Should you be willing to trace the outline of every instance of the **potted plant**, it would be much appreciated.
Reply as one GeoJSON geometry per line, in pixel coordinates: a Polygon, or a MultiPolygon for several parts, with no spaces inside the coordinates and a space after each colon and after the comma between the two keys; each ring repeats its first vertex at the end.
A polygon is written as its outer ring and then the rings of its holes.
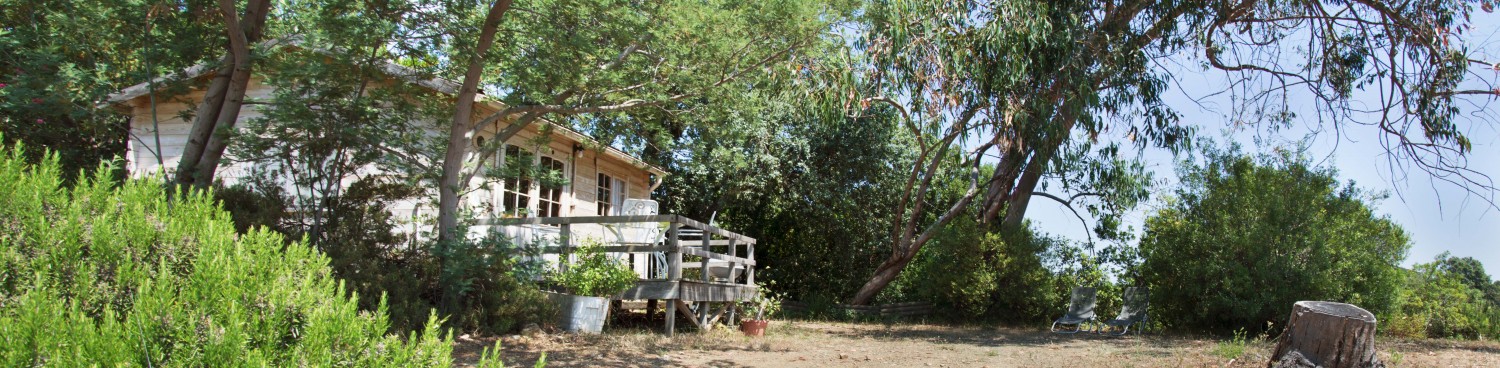
{"type": "MultiPolygon", "coordinates": [[[[565,293],[548,293],[549,298],[559,307],[559,325],[564,331],[594,333],[601,332],[604,322],[608,317],[610,298],[633,286],[637,280],[637,276],[631,268],[619,261],[607,256],[598,242],[589,240],[575,253],[577,259],[567,267],[559,267],[552,272],[551,281],[565,293]]],[[[568,261],[562,258],[559,263],[568,261]]]]}
{"type": "Polygon", "coordinates": [[[743,303],[748,317],[740,323],[740,329],[746,336],[757,337],[763,336],[769,322],[768,317],[781,310],[781,297],[773,292],[770,288],[774,283],[757,283],[758,292],[755,297],[743,303]],[[748,318],[752,313],[754,318],[748,318]]]}

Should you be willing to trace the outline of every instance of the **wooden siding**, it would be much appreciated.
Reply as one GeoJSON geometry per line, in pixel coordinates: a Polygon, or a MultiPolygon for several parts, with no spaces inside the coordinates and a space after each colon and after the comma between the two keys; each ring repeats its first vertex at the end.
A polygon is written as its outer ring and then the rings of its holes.
{"type": "MultiPolygon", "coordinates": [[[[629,182],[627,198],[649,198],[649,171],[635,166],[617,157],[588,149],[581,158],[573,154],[574,139],[554,131],[550,143],[537,147],[529,142],[539,135],[539,124],[534,124],[510,139],[508,143],[540,151],[540,153],[565,162],[571,174],[570,183],[564,190],[561,203],[563,216],[596,215],[597,206],[595,202],[596,174],[602,170],[629,182]]],[[[160,137],[161,149],[156,146],[157,130],[153,129],[152,112],[148,96],[138,97],[123,104],[131,111],[131,136],[127,144],[127,168],[135,178],[155,174],[159,168],[157,156],[159,152],[166,172],[174,170],[185,146],[192,122],[182,120],[181,115],[202,99],[202,90],[195,90],[185,94],[171,97],[157,96],[156,114],[160,137]]],[[[410,219],[436,215],[426,200],[415,199],[395,203],[389,209],[399,217],[410,219]]],[[[480,187],[466,196],[466,204],[474,208],[480,208],[487,203],[498,203],[496,188],[480,187]]],[[[220,170],[219,177],[232,184],[248,173],[248,166],[226,163],[220,170]]],[[[252,78],[247,94],[249,100],[269,100],[273,91],[258,78],[252,78]]],[[[262,116],[260,110],[268,106],[251,104],[244,107],[239,118],[241,123],[262,116]]],[[[482,105],[475,115],[482,118],[493,110],[482,105]]],[[[482,138],[492,136],[495,131],[491,128],[479,133],[482,138]]],[[[483,180],[476,179],[474,186],[483,186],[483,180]]],[[[380,174],[372,169],[368,175],[380,174]]]]}

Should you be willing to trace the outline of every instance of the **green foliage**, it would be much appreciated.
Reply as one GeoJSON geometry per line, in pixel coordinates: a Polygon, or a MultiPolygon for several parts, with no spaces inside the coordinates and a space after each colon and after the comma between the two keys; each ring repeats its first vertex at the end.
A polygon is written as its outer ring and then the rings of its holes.
{"type": "Polygon", "coordinates": [[[1236,359],[1244,355],[1246,348],[1249,344],[1246,338],[1246,333],[1245,329],[1241,328],[1233,331],[1233,338],[1217,342],[1212,352],[1222,358],[1231,360],[1236,359]]]}
{"type": "MultiPolygon", "coordinates": [[[[501,342],[498,338],[493,348],[487,347],[482,350],[480,360],[476,366],[480,368],[504,368],[505,366],[501,358],[501,342]]],[[[546,366],[546,352],[542,352],[539,358],[533,365],[534,368],[542,368],[546,366]]]]}
{"type": "Polygon", "coordinates": [[[1500,307],[1500,283],[1494,282],[1486,272],[1484,266],[1477,260],[1471,257],[1453,257],[1447,251],[1438,256],[1435,262],[1446,272],[1457,275],[1469,288],[1481,292],[1485,301],[1496,307],[1500,307]]]}
{"type": "Polygon", "coordinates": [[[545,320],[553,312],[543,296],[529,280],[539,273],[536,266],[522,260],[518,247],[500,234],[451,242],[418,242],[409,234],[397,231],[400,222],[389,209],[394,201],[412,197],[414,189],[405,185],[369,178],[353,182],[337,197],[327,199],[327,218],[322,220],[322,237],[314,238],[297,221],[285,221],[286,198],[282,188],[257,180],[227,188],[215,193],[229,210],[237,228],[261,226],[285,233],[290,238],[306,237],[331,258],[330,266],[334,274],[358,295],[360,308],[372,311],[383,306],[390,316],[392,332],[413,331],[422,327],[428,315],[434,308],[441,312],[446,326],[463,330],[496,333],[511,331],[529,322],[545,320]]]}
{"type": "MultiPolygon", "coordinates": [[[[421,264],[422,269],[413,267],[412,271],[425,273],[423,288],[410,289],[415,300],[424,300],[439,307],[439,311],[452,320],[449,324],[455,328],[491,333],[513,331],[528,322],[549,320],[555,312],[537,287],[532,283],[535,266],[524,260],[522,251],[503,234],[491,232],[477,239],[461,238],[455,241],[439,241],[427,245],[407,259],[421,264]]],[[[465,234],[468,228],[461,228],[465,234]]]]}
{"type": "Polygon", "coordinates": [[[56,365],[61,366],[115,365],[170,366],[239,364],[266,365],[440,366],[450,364],[451,342],[439,333],[437,317],[429,315],[425,327],[405,338],[388,334],[384,307],[364,312],[328,268],[328,259],[303,242],[286,243],[280,235],[261,229],[237,235],[228,216],[205,195],[187,192],[170,201],[155,180],[132,180],[121,184],[95,179],[111,170],[104,165],[72,189],[63,187],[57,155],[48,156],[35,166],[27,166],[18,147],[0,158],[0,205],[0,287],[0,366],[56,365]]]}
{"type": "Polygon", "coordinates": [[[1151,287],[1153,316],[1171,327],[1217,331],[1262,328],[1268,320],[1283,326],[1290,306],[1298,300],[1328,300],[1355,304],[1379,314],[1392,309],[1402,277],[1396,265],[1405,257],[1409,241],[1400,227],[1388,219],[1375,216],[1367,203],[1376,199],[1351,184],[1339,187],[1334,170],[1309,167],[1307,159],[1284,152],[1277,156],[1250,158],[1233,149],[1226,151],[1209,150],[1204,164],[1185,163],[1179,170],[1182,186],[1166,205],[1146,220],[1146,233],[1138,248],[1144,260],[1137,270],[1140,281],[1151,287]]]}
{"type": "Polygon", "coordinates": [[[662,199],[663,212],[679,213],[705,221],[712,215],[719,225],[755,238],[763,245],[757,248],[758,279],[773,280],[788,299],[804,302],[828,301],[830,305],[842,302],[864,282],[890,246],[890,230],[903,178],[902,164],[916,156],[909,135],[903,132],[892,111],[853,118],[797,102],[803,98],[798,92],[793,96],[779,96],[756,103],[741,104],[743,111],[693,122],[677,138],[663,137],[677,150],[667,150],[646,159],[660,161],[671,173],[655,197],[662,199]]]}
{"type": "Polygon", "coordinates": [[[753,320],[764,320],[774,315],[782,310],[783,295],[774,291],[775,281],[757,282],[758,292],[754,298],[742,302],[748,318],[753,315],[753,320]]]}
{"type": "Polygon", "coordinates": [[[635,285],[638,277],[630,267],[619,260],[612,258],[603,251],[603,246],[595,240],[587,239],[574,255],[577,259],[565,268],[553,272],[551,279],[569,293],[582,296],[605,297],[616,295],[635,285]]]}
{"type": "Polygon", "coordinates": [[[1384,318],[1384,332],[1392,335],[1410,337],[1461,338],[1500,338],[1500,309],[1486,300],[1483,292],[1472,287],[1468,282],[1468,275],[1451,267],[1453,258],[1443,253],[1435,261],[1416,265],[1407,273],[1405,286],[1400,295],[1396,308],[1384,318]]]}
{"type": "Polygon", "coordinates": [[[37,163],[48,149],[58,155],[64,178],[71,182],[81,172],[92,170],[96,164],[124,154],[129,132],[124,122],[126,117],[109,108],[106,96],[128,86],[189,66],[210,50],[201,43],[223,34],[206,30],[200,16],[210,1],[182,1],[160,2],[137,0],[78,1],[74,0],[0,0],[0,88],[0,131],[7,131],[6,145],[24,140],[27,159],[37,163]]]}
{"type": "Polygon", "coordinates": [[[952,221],[922,252],[913,266],[886,293],[906,294],[913,298],[927,300],[965,321],[982,320],[1013,324],[1028,324],[1055,318],[1064,311],[1072,288],[1082,286],[1098,288],[1096,309],[1104,319],[1103,312],[1119,310],[1120,288],[1109,280],[1102,263],[1082,250],[1058,239],[1036,234],[1027,228],[1015,233],[1004,234],[986,231],[970,217],[952,221]]]}

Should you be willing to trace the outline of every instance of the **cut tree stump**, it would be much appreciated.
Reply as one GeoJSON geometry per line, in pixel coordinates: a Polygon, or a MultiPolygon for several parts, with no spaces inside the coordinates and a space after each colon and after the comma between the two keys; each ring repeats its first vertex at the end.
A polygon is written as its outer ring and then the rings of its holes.
{"type": "Polygon", "coordinates": [[[1319,301],[1302,301],[1295,303],[1290,318],[1268,365],[1273,368],[1307,367],[1352,368],[1385,367],[1376,357],[1375,338],[1377,320],[1374,315],[1363,309],[1350,304],[1319,301]]]}

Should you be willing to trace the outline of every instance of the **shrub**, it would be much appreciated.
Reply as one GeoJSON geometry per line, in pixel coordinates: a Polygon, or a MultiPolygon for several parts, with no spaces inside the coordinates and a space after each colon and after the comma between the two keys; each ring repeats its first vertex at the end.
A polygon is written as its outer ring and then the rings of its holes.
{"type": "Polygon", "coordinates": [[[612,259],[603,251],[602,245],[592,240],[586,240],[575,255],[578,260],[567,267],[554,272],[553,281],[569,293],[582,296],[605,297],[612,296],[633,287],[638,278],[632,269],[618,260],[612,259]]]}
{"type": "MultiPolygon", "coordinates": [[[[439,334],[435,317],[430,317],[422,332],[403,339],[389,334],[383,308],[363,313],[328,268],[328,259],[301,242],[286,243],[280,235],[259,229],[237,236],[228,215],[202,193],[185,193],[170,201],[153,179],[133,180],[118,184],[94,179],[80,180],[76,187],[64,189],[55,155],[32,167],[23,164],[19,148],[0,157],[0,234],[0,366],[88,366],[92,365],[187,366],[226,365],[286,366],[294,365],[431,366],[450,364],[450,342],[439,334]]],[[[94,172],[95,178],[110,171],[106,166],[94,172]]]]}
{"type": "Polygon", "coordinates": [[[1463,338],[1471,339],[1483,337],[1500,338],[1500,312],[1489,303],[1483,292],[1470,287],[1461,275],[1444,266],[1443,256],[1436,261],[1417,265],[1406,274],[1406,284],[1400,295],[1396,308],[1383,319],[1382,331],[1391,335],[1409,337],[1463,338]]]}
{"type": "Polygon", "coordinates": [[[1164,207],[1147,219],[1145,234],[1138,247],[1143,260],[1138,269],[1139,280],[1151,286],[1151,313],[1174,327],[1225,333],[1243,327],[1256,334],[1270,321],[1284,327],[1289,308],[1298,300],[1327,300],[1354,304],[1379,314],[1392,308],[1402,278],[1396,265],[1404,258],[1409,245],[1405,232],[1389,219],[1375,216],[1367,203],[1376,199],[1352,184],[1340,185],[1334,170],[1311,167],[1307,159],[1284,153],[1278,156],[1254,158],[1231,152],[1209,152],[1205,165],[1186,164],[1178,170],[1183,185],[1164,207]]]}
{"type": "Polygon", "coordinates": [[[938,308],[953,312],[948,314],[1008,323],[1031,323],[1056,317],[1063,312],[1072,286],[1099,286],[1100,310],[1112,306],[1107,299],[1113,289],[1096,261],[1060,240],[1037,235],[1027,228],[1011,234],[989,232],[970,218],[962,218],[954,221],[923,249],[916,264],[894,284],[894,294],[909,294],[933,302],[938,308]]]}
{"type": "Polygon", "coordinates": [[[529,283],[531,270],[516,257],[518,248],[502,235],[490,234],[485,237],[444,242],[414,240],[410,235],[396,231],[399,223],[389,208],[393,202],[419,195],[419,191],[411,186],[368,178],[356,181],[339,195],[325,198],[326,217],[314,222],[289,220],[286,211],[291,200],[282,187],[265,177],[257,177],[250,181],[216,191],[216,197],[228,208],[239,230],[260,226],[277,230],[294,239],[306,237],[314,246],[328,255],[333,274],[358,295],[360,308],[372,312],[384,304],[390,316],[392,332],[416,331],[422,328],[432,310],[439,309],[447,327],[497,334],[514,330],[528,322],[549,320],[550,306],[536,287],[529,283]]]}

